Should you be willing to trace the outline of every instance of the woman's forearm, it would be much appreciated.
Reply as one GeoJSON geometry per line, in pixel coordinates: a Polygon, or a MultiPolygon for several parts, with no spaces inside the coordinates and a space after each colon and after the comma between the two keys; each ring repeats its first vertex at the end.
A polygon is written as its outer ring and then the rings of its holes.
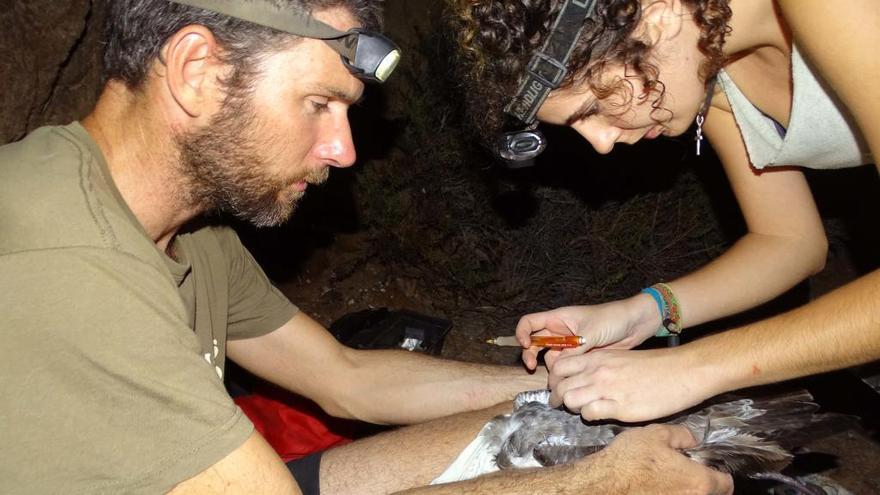
{"type": "Polygon", "coordinates": [[[824,238],[818,240],[792,237],[752,234],[747,234],[722,255],[697,271],[669,283],[677,297],[682,309],[683,323],[689,327],[737,313],[757,306],[778,296],[821,269],[824,265],[826,250],[824,238]]]}
{"type": "Polygon", "coordinates": [[[880,359],[880,269],[836,290],[802,307],[766,320],[701,339],[687,346],[701,357],[713,370],[710,376],[716,377],[712,392],[719,393],[740,388],[775,382],[852,366],[880,359]]]}

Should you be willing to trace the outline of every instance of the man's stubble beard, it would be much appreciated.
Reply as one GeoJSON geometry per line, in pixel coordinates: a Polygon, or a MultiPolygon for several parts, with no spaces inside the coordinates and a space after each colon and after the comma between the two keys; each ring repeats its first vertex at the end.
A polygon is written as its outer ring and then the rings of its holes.
{"type": "Polygon", "coordinates": [[[302,177],[292,179],[269,175],[269,163],[260,153],[261,143],[256,137],[256,115],[250,96],[227,98],[218,113],[205,128],[179,136],[177,140],[180,156],[180,173],[184,183],[180,191],[183,201],[204,212],[219,211],[227,212],[258,227],[274,226],[283,223],[291,216],[304,192],[292,191],[289,186],[302,179],[314,184],[324,183],[329,174],[329,166],[302,177]]]}

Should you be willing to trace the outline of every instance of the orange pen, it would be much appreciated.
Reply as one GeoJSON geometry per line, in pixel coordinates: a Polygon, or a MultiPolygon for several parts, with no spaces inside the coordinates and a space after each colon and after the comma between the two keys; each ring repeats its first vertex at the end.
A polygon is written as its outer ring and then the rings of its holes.
{"type": "MultiPolygon", "coordinates": [[[[577,347],[586,343],[585,337],[576,335],[564,336],[539,336],[535,335],[531,337],[531,346],[536,347],[544,347],[557,349],[577,347]]],[[[490,339],[485,342],[499,346],[510,346],[521,347],[520,343],[515,336],[504,336],[490,339]]]]}

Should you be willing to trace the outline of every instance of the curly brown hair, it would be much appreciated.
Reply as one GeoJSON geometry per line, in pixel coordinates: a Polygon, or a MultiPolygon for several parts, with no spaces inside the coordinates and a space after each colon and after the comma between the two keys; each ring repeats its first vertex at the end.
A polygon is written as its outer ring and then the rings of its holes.
{"type": "MultiPolygon", "coordinates": [[[[464,94],[468,120],[487,141],[492,139],[509,120],[502,110],[516,92],[519,83],[534,52],[542,46],[565,0],[519,0],[497,1],[475,0],[449,0],[452,11],[451,21],[457,37],[457,77],[464,94]]],[[[603,99],[617,93],[627,102],[634,97],[631,83],[622,80],[610,85],[601,83],[601,74],[610,65],[626,66],[627,74],[639,78],[646,92],[637,98],[655,97],[652,102],[655,111],[661,111],[665,88],[659,77],[659,70],[649,62],[650,46],[643,40],[631,36],[641,19],[641,0],[599,0],[593,15],[589,17],[568,63],[568,73],[560,88],[571,86],[577,81],[587,81],[598,99],[603,99]]],[[[697,47],[706,57],[700,66],[699,77],[706,82],[723,66],[724,58],[722,50],[731,13],[727,0],[681,0],[692,12],[694,20],[701,31],[697,47]]]]}

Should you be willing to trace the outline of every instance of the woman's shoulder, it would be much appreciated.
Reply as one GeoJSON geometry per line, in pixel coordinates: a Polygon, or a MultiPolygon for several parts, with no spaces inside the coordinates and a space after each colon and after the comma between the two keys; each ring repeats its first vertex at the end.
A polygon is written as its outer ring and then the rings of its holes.
{"type": "MultiPolygon", "coordinates": [[[[729,80],[746,99],[763,113],[784,125],[788,122],[790,116],[792,91],[791,80],[791,54],[790,47],[787,52],[776,47],[763,47],[751,51],[738,57],[725,65],[723,71],[729,80]]],[[[713,100],[713,106],[731,111],[730,105],[726,97],[722,96],[713,100]]],[[[716,91],[724,92],[720,85],[716,85],[716,91]]]]}

